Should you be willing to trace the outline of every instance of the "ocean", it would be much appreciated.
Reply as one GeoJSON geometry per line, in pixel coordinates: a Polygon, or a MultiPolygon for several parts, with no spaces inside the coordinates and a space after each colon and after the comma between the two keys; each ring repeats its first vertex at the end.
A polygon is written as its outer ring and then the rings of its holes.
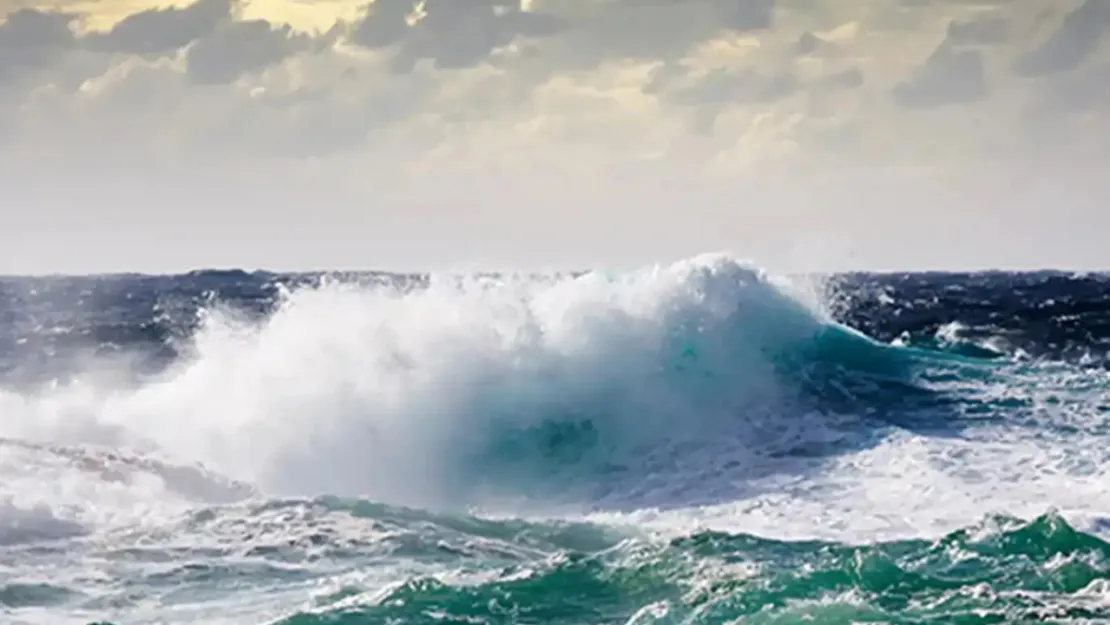
{"type": "Polygon", "coordinates": [[[1061,273],[913,273],[776,276],[728,255],[712,254],[630,271],[539,275],[276,274],[213,270],[174,275],[0,278],[0,620],[12,624],[472,624],[1110,623],[1110,275],[1061,273]]]}

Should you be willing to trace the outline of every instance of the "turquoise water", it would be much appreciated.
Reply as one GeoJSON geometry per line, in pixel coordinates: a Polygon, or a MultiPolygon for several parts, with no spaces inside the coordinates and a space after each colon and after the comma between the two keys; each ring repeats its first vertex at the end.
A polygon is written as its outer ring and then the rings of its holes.
{"type": "Polygon", "coordinates": [[[621,274],[502,279],[438,276],[423,282],[339,280],[277,288],[269,277],[244,274],[42,283],[7,304],[14,326],[0,408],[0,621],[14,623],[336,623],[1109,623],[1110,374],[1096,362],[1099,321],[1074,321],[1101,304],[1066,297],[1074,281],[1052,285],[1055,325],[1045,331],[1047,298],[1024,292],[1003,307],[972,288],[1012,299],[1018,289],[983,278],[924,278],[902,299],[841,290],[873,337],[834,319],[828,285],[780,281],[726,256],[707,256],[621,274]],[[193,302],[196,314],[177,326],[167,302],[193,302]],[[48,298],[55,288],[101,304],[73,306],[48,298]],[[973,330],[957,325],[961,317],[986,320],[973,330]],[[1039,358],[1015,345],[1042,346],[1039,358]],[[937,304],[957,292],[967,302],[937,304]]]}
{"type": "MultiPolygon", "coordinates": [[[[453,560],[474,560],[454,581],[416,575],[380,592],[372,606],[336,606],[360,589],[344,588],[316,600],[314,609],[281,621],[288,624],[405,622],[492,623],[955,623],[1063,622],[1110,617],[1105,598],[1110,544],[1078,531],[1054,515],[1027,521],[1002,517],[931,540],[905,540],[857,546],[815,541],[776,541],[743,534],[701,532],[668,540],[628,539],[618,542],[599,528],[507,525],[473,527],[469,534],[487,544],[453,560]]],[[[442,559],[441,545],[429,546],[428,560],[442,559]]]]}
{"type": "MultiPolygon", "coordinates": [[[[705,531],[670,537],[644,535],[635,529],[588,523],[496,521],[460,516],[437,516],[360,501],[325,498],[312,501],[286,501],[246,510],[234,521],[218,512],[198,513],[185,524],[223,533],[251,520],[314,519],[314,529],[290,522],[291,531],[268,544],[235,545],[231,535],[222,548],[193,549],[146,546],[89,553],[85,556],[117,578],[116,600],[126,603],[131,592],[158,604],[160,613],[204,621],[257,622],[257,615],[228,616],[246,606],[286,603],[295,596],[300,607],[273,621],[282,624],[447,623],[1061,623],[1109,619],[1110,544],[1051,514],[1028,521],[999,516],[934,539],[880,541],[863,546],[823,541],[778,541],[746,534],[705,531]]],[[[8,584],[0,595],[7,606],[73,603],[77,598],[66,587],[48,584],[8,584]]],[[[141,622],[153,616],[140,610],[120,622],[141,622]]]]}

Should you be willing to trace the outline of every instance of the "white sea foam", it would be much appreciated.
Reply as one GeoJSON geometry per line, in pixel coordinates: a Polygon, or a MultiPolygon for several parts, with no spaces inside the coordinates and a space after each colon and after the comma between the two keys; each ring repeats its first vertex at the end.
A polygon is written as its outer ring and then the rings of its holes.
{"type": "MultiPolygon", "coordinates": [[[[158,379],[133,387],[112,370],[128,360],[92,361],[80,382],[31,393],[0,391],[0,551],[0,582],[53,584],[81,594],[81,610],[34,608],[6,614],[27,623],[85,622],[108,615],[116,622],[231,622],[266,619],[315,606],[306,596],[338,593],[352,573],[310,559],[332,548],[353,550],[377,563],[359,567],[358,594],[339,601],[361,603],[414,574],[453,576],[452,566],[405,560],[397,549],[483,549],[464,528],[423,535],[433,517],[347,512],[307,499],[322,494],[362,495],[374,501],[421,506],[483,506],[486,515],[585,519],[607,529],[672,536],[707,528],[785,538],[823,538],[861,542],[908,536],[934,536],[1000,512],[1030,518],[1055,507],[1088,530],[1106,532],[1110,502],[1106,375],[1059,365],[1014,362],[978,376],[935,378],[931,390],[958,402],[934,405],[938,419],[961,418],[960,426],[931,432],[888,424],[864,401],[852,415],[797,401],[797,390],[782,372],[783,359],[831,356],[854,380],[890,363],[887,353],[915,357],[911,349],[885,348],[828,320],[816,291],[780,281],[723,254],[623,274],[508,278],[435,276],[427,288],[331,284],[289,292],[272,318],[256,323],[214,307],[188,345],[187,356],[158,379]],[[235,568],[259,553],[280,555],[290,549],[304,557],[293,569],[320,573],[310,582],[282,582],[264,593],[236,592],[233,601],[131,604],[119,597],[119,580],[181,573],[180,558],[197,557],[235,568]],[[578,446],[591,448],[591,454],[560,456],[578,446]],[[963,415],[961,400],[981,409],[963,415]],[[828,354],[812,347],[823,336],[828,354]]],[[[507,546],[490,540],[491,554],[507,546]]]]}
{"type": "Polygon", "coordinates": [[[48,509],[75,528],[171,517],[199,501],[216,503],[254,495],[221,475],[257,486],[263,494],[350,494],[393,503],[420,505],[482,505],[499,486],[531,500],[516,513],[552,513],[542,506],[543,484],[514,481],[519,465],[476,462],[515,452],[499,443],[550,421],[591,422],[598,482],[611,482],[577,504],[617,509],[590,518],[687,528],[698,523],[776,535],[816,535],[865,539],[869,535],[935,533],[994,512],[1038,513],[1052,507],[1095,513],[1110,509],[1110,497],[1101,486],[1110,463],[1092,452],[1083,468],[1063,460],[1074,441],[1023,438],[1025,430],[996,430],[989,424],[952,438],[878,433],[870,443],[829,458],[784,455],[792,446],[840,441],[845,431],[820,410],[799,408],[774,372],[773,359],[833,327],[812,292],[794,288],[726,255],[710,255],[622,274],[526,278],[435,277],[426,289],[332,284],[290,292],[274,316],[257,324],[215,307],[192,341],[191,355],[159,379],[134,389],[106,383],[110,375],[32,395],[0,392],[0,435],[41,447],[8,447],[8,475],[0,491],[19,510],[48,509]],[[207,470],[181,467],[202,462],[207,470]]]}
{"type": "Polygon", "coordinates": [[[676,437],[696,439],[753,405],[773,406],[778,392],[766,355],[807,341],[827,324],[818,312],[756,270],[720,254],[620,275],[595,274],[538,280],[435,277],[428,288],[415,290],[335,284],[292,292],[271,319],[254,325],[215,308],[194,338],[192,356],[157,381],[132,390],[81,382],[35,396],[1,395],[0,405],[6,414],[0,433],[21,440],[77,445],[92,444],[135,450],[178,462],[197,462],[273,493],[352,493],[398,503],[464,503],[472,485],[498,481],[464,460],[496,452],[498,437],[553,421],[589,419],[608,437],[604,443],[634,450],[676,437]]]}

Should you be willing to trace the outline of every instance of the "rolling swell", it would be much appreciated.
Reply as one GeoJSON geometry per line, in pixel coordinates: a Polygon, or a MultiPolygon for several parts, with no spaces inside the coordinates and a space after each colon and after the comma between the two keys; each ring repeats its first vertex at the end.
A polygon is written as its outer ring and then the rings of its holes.
{"type": "Polygon", "coordinates": [[[1110,618],[1105,594],[1110,588],[1110,544],[1051,513],[1028,520],[996,515],[932,539],[900,539],[859,544],[818,540],[777,540],[740,532],[702,531],[653,534],[630,527],[566,521],[531,521],[436,514],[359,500],[326,497],[309,500],[276,500],[249,507],[200,510],[165,529],[202,541],[185,552],[146,535],[131,548],[116,546],[92,550],[87,556],[109,564],[127,584],[79,591],[61,586],[35,588],[13,584],[0,588],[0,606],[77,604],[88,610],[105,603],[136,609],[132,588],[158,589],[167,605],[188,604],[230,589],[241,596],[280,583],[290,586],[300,608],[266,621],[278,625],[360,625],[385,622],[440,623],[769,623],[1084,623],[1110,618]],[[386,580],[365,572],[389,570],[386,580]]]}
{"type": "Polygon", "coordinates": [[[506,528],[502,535],[516,534],[532,548],[499,546],[500,558],[482,559],[489,567],[465,567],[446,574],[416,574],[370,593],[350,585],[318,596],[312,609],[279,621],[282,625],[353,624],[380,622],[557,623],[857,623],[861,622],[926,623],[1077,622],[1110,617],[1110,609],[1101,596],[1110,585],[1110,544],[1077,530],[1053,514],[1027,521],[998,516],[934,540],[901,540],[860,546],[818,541],[776,541],[743,534],[703,532],[662,540],[632,538],[587,552],[566,546],[565,529],[541,526],[506,528]],[[535,540],[550,531],[555,545],[535,540]]]}

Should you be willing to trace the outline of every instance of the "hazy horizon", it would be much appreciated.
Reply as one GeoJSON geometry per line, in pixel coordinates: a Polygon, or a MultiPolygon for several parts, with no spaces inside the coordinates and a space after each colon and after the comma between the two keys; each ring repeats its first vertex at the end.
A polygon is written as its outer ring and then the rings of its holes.
{"type": "Polygon", "coordinates": [[[132,0],[64,1],[0,0],[0,179],[6,215],[0,226],[0,275],[174,273],[207,268],[286,271],[575,270],[640,266],[724,250],[774,271],[799,272],[1028,269],[1110,270],[1107,163],[1110,152],[1110,4],[1103,1],[827,0],[377,0],[373,2],[270,0],[202,0],[171,5],[132,0]]]}

